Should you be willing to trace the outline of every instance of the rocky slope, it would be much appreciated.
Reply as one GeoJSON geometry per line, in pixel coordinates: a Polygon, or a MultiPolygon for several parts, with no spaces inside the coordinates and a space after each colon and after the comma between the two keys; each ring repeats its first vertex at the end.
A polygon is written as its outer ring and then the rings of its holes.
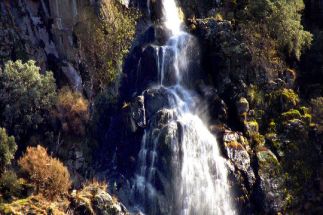
{"type": "MultiPolygon", "coordinates": [[[[306,1],[306,28],[315,33],[314,46],[304,53],[300,61],[280,51],[275,41],[269,35],[262,35],[246,23],[239,23],[238,19],[241,8],[230,1],[192,1],[179,1],[186,25],[185,30],[195,36],[195,40],[199,43],[201,52],[193,53],[194,61],[190,66],[190,75],[193,85],[188,87],[197,91],[201,104],[201,112],[208,116],[208,128],[216,137],[220,145],[222,154],[227,160],[231,190],[234,194],[235,203],[241,214],[276,214],[281,213],[310,214],[319,214],[323,209],[321,204],[323,196],[322,151],[323,131],[320,122],[310,101],[323,95],[321,70],[311,63],[323,51],[320,47],[321,23],[315,23],[313,17],[323,16],[318,7],[313,7],[313,1],[306,1]],[[203,75],[196,75],[198,70],[203,75]]],[[[93,160],[85,162],[84,154],[89,153],[87,148],[77,147],[64,147],[61,151],[70,150],[63,162],[67,164],[74,178],[83,178],[90,175],[109,181],[113,186],[109,190],[131,209],[133,201],[130,195],[134,176],[138,163],[138,156],[144,131],[148,126],[153,125],[158,133],[163,129],[165,135],[160,137],[160,149],[164,162],[157,165],[165,168],[163,174],[167,176],[167,162],[169,162],[169,128],[164,128],[172,114],[165,92],[148,89],[152,83],[157,82],[159,63],[155,46],[166,43],[169,33],[160,23],[159,1],[140,1],[120,2],[125,6],[133,7],[141,11],[141,17],[136,27],[136,34],[129,53],[124,59],[120,87],[117,83],[113,88],[118,88],[118,97],[110,96],[112,86],[106,87],[110,92],[109,96],[99,94],[89,82],[88,74],[94,66],[88,59],[76,31],[80,25],[89,22],[83,19],[89,7],[96,9],[100,6],[101,1],[26,0],[0,1],[0,66],[8,60],[34,59],[43,72],[53,70],[58,86],[68,85],[87,96],[92,104],[92,118],[100,117],[94,124],[98,130],[88,129],[89,136],[95,136],[98,147],[91,152],[94,156],[93,160]],[[101,110],[96,108],[100,105],[105,106],[101,110]]],[[[9,214],[13,211],[27,211],[59,214],[71,211],[76,214],[128,214],[126,209],[98,185],[71,192],[67,202],[59,202],[53,206],[43,203],[42,197],[31,196],[23,201],[18,200],[0,207],[0,211],[9,214]]],[[[323,65],[318,59],[316,65],[323,65]]],[[[81,180],[75,180],[78,187],[81,180]]]]}

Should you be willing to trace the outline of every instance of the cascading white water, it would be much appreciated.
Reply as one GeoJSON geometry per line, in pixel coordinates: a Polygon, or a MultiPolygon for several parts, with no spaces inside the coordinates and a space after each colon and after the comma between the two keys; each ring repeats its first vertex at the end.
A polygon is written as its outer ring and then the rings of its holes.
{"type": "Polygon", "coordinates": [[[193,215],[236,214],[231,201],[225,161],[220,155],[218,145],[216,139],[209,131],[207,127],[196,113],[194,93],[185,88],[185,83],[187,74],[189,57],[188,50],[192,47],[191,40],[192,36],[182,31],[181,30],[181,22],[177,8],[174,0],[162,0],[164,20],[163,20],[165,27],[171,31],[172,35],[167,44],[156,49],[157,55],[159,74],[159,81],[157,89],[161,89],[167,92],[170,106],[166,111],[170,116],[165,127],[159,130],[151,126],[147,128],[143,137],[141,149],[139,153],[139,167],[135,181],[135,191],[140,194],[137,201],[143,211],[149,214],[170,214],[193,215]],[[158,146],[160,140],[166,127],[171,143],[170,181],[163,184],[164,189],[161,193],[156,184],[157,176],[161,177],[161,182],[166,180],[161,174],[156,165],[157,160],[159,155],[158,146]],[[169,76],[176,80],[169,80],[169,76]],[[162,210],[161,206],[167,208],[162,210]],[[172,69],[166,69],[171,66],[172,69]]]}
{"type": "Polygon", "coordinates": [[[181,21],[179,15],[178,9],[174,0],[164,0],[162,1],[164,20],[165,18],[164,22],[165,26],[170,30],[171,30],[173,35],[178,35],[181,31],[181,21]]]}

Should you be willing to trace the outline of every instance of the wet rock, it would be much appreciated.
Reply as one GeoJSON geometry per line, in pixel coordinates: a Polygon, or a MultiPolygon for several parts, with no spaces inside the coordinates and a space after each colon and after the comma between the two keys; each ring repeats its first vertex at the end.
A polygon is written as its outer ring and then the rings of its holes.
{"type": "Polygon", "coordinates": [[[145,113],[144,98],[143,96],[137,96],[131,103],[131,115],[137,126],[144,128],[146,125],[146,117],[145,113]]]}
{"type": "Polygon", "coordinates": [[[156,42],[160,45],[164,45],[168,40],[171,36],[171,31],[164,26],[162,25],[157,25],[154,27],[155,37],[155,42],[156,42]]]}
{"type": "Polygon", "coordinates": [[[174,116],[174,110],[172,109],[162,109],[157,112],[152,119],[152,121],[151,126],[155,128],[161,128],[168,124],[170,121],[175,120],[174,116]]]}
{"type": "Polygon", "coordinates": [[[202,97],[206,100],[207,106],[208,111],[211,122],[211,123],[215,123],[217,121],[226,122],[228,117],[228,108],[225,102],[219,97],[217,92],[215,88],[207,86],[203,84],[199,84],[199,89],[198,89],[202,97]]]}
{"type": "Polygon", "coordinates": [[[163,178],[166,178],[171,179],[172,167],[172,161],[173,149],[175,146],[173,145],[176,140],[179,140],[180,134],[180,130],[177,123],[174,122],[169,124],[161,129],[158,133],[158,144],[159,142],[158,148],[158,152],[160,152],[160,157],[156,167],[160,170],[163,175],[163,178]]]}
{"type": "Polygon", "coordinates": [[[142,90],[150,84],[153,83],[157,83],[158,77],[159,77],[158,73],[159,69],[158,62],[158,47],[153,45],[148,45],[144,50],[141,56],[137,73],[136,82],[136,84],[139,88],[139,84],[142,90]]]}
{"type": "Polygon", "coordinates": [[[164,61],[164,67],[160,69],[161,74],[160,75],[160,79],[162,82],[164,86],[168,86],[175,85],[177,81],[176,73],[176,69],[174,65],[175,57],[175,53],[173,49],[168,47],[164,47],[162,51],[162,48],[160,51],[161,61],[164,61]]]}
{"type": "Polygon", "coordinates": [[[152,88],[144,91],[143,96],[144,94],[145,102],[146,112],[148,119],[154,115],[157,111],[162,109],[165,108],[170,109],[174,107],[175,103],[175,98],[173,94],[168,90],[165,88],[161,87],[159,88],[152,88]]]}
{"type": "Polygon", "coordinates": [[[133,115],[132,109],[130,105],[128,104],[126,104],[122,109],[121,113],[122,127],[125,136],[131,133],[135,133],[137,131],[138,127],[134,118],[133,115]]]}
{"type": "Polygon", "coordinates": [[[150,1],[151,5],[150,6],[151,19],[157,21],[163,18],[163,13],[161,9],[162,7],[163,9],[162,2],[161,0],[153,0],[155,1],[150,1]]]}
{"type": "Polygon", "coordinates": [[[79,92],[82,92],[83,89],[81,76],[79,74],[75,69],[70,63],[67,63],[67,66],[62,67],[62,70],[64,74],[68,80],[71,87],[75,90],[79,92]]]}

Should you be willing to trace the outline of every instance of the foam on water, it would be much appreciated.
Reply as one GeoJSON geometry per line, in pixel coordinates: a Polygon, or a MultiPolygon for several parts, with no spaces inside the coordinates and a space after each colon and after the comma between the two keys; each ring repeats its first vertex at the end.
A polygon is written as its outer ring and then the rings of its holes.
{"type": "Polygon", "coordinates": [[[172,180],[168,182],[168,193],[159,193],[154,184],[158,170],[156,166],[156,160],[159,154],[158,149],[157,151],[161,133],[156,133],[155,128],[151,127],[147,128],[143,137],[142,142],[141,149],[139,153],[139,166],[135,181],[135,190],[141,196],[138,200],[139,209],[148,214],[171,214],[196,215],[235,214],[235,210],[231,203],[231,197],[227,175],[228,175],[225,163],[225,159],[221,157],[216,139],[209,131],[207,127],[198,115],[194,104],[196,103],[193,93],[184,87],[185,77],[187,74],[189,57],[188,48],[192,46],[190,38],[193,36],[181,31],[181,22],[176,4],[174,0],[162,0],[164,20],[164,25],[173,33],[165,46],[158,47],[156,50],[158,56],[159,80],[157,88],[163,88],[169,95],[169,101],[172,107],[168,111],[172,113],[172,117],[168,123],[168,132],[172,139],[171,146],[171,150],[172,154],[171,161],[172,180]],[[176,80],[170,83],[166,77],[170,76],[167,63],[171,63],[173,67],[171,76],[176,80]],[[178,124],[181,128],[181,134],[178,138],[178,124]],[[169,208],[165,213],[162,208],[163,205],[169,208]],[[171,55],[172,59],[168,59],[171,55]]]}

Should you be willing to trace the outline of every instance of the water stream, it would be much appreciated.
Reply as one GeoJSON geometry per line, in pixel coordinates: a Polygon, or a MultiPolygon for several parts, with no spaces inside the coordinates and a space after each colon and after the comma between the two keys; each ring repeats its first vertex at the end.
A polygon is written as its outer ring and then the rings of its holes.
{"type": "Polygon", "coordinates": [[[151,125],[146,129],[142,141],[141,149],[138,156],[139,164],[134,185],[135,199],[137,209],[146,214],[168,214],[195,215],[236,214],[232,204],[225,163],[225,159],[221,157],[216,139],[211,133],[198,115],[195,93],[187,89],[189,79],[188,75],[190,57],[194,51],[194,41],[192,36],[181,30],[181,22],[175,0],[162,0],[163,12],[163,24],[172,34],[165,46],[156,47],[159,73],[159,80],[156,89],[165,91],[168,96],[169,107],[163,111],[168,113],[169,118],[165,126],[161,130],[151,125]],[[171,156],[168,168],[157,164],[162,157],[159,145],[161,140],[166,140],[161,138],[166,128],[170,145],[171,156]],[[164,174],[162,168],[166,168],[170,173],[164,174]]]}

